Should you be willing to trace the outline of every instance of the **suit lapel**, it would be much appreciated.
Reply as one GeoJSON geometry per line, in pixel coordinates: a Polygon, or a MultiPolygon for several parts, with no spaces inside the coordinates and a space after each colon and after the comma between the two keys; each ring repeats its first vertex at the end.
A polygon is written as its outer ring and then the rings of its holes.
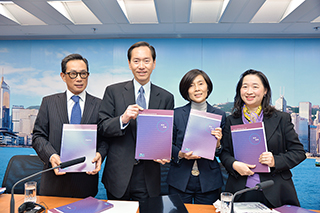
{"type": "MultiPolygon", "coordinates": [[[[133,79],[132,81],[130,81],[124,86],[122,96],[123,94],[123,98],[125,105],[124,103],[125,110],[124,108],[124,112],[128,106],[136,103],[135,98],[133,83],[133,79]]],[[[134,141],[136,141],[136,120],[130,120],[130,124],[132,128],[131,129],[133,137],[134,137],[134,141]]]]}
{"type": "Polygon", "coordinates": [[[123,99],[125,103],[125,108],[127,108],[127,106],[131,105],[136,103],[135,98],[133,83],[133,81],[129,81],[124,87],[122,95],[123,95],[123,99]]]}
{"type": "Polygon", "coordinates": [[[183,109],[182,116],[182,120],[185,127],[187,126],[187,124],[189,117],[191,109],[191,103],[188,104],[184,107],[183,107],[182,111],[183,109]]]}
{"type": "Polygon", "coordinates": [[[67,110],[67,101],[66,92],[64,93],[62,93],[57,96],[57,98],[56,107],[58,112],[58,116],[59,116],[61,121],[63,122],[61,123],[69,123],[68,115],[67,110]]]}
{"type": "Polygon", "coordinates": [[[160,93],[156,87],[151,83],[151,88],[149,102],[149,109],[158,109],[160,104],[161,100],[159,95],[160,93]]]}
{"type": "Polygon", "coordinates": [[[277,127],[278,126],[281,119],[281,117],[276,114],[278,113],[273,113],[273,115],[269,118],[265,118],[263,119],[265,127],[266,136],[267,142],[270,138],[274,133],[277,127]]]}
{"type": "Polygon", "coordinates": [[[84,124],[89,123],[89,119],[90,119],[93,112],[94,107],[93,104],[93,100],[92,96],[90,96],[87,92],[86,94],[86,98],[85,103],[84,110],[81,121],[81,124],[84,124]]]}

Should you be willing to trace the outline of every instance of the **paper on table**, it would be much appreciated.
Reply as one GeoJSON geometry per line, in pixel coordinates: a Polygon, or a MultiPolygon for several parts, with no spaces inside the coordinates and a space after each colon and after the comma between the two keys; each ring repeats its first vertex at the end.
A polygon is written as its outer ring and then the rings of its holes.
{"type": "Polygon", "coordinates": [[[122,201],[112,200],[108,200],[108,204],[109,203],[113,204],[113,208],[104,211],[101,213],[136,213],[138,209],[139,205],[139,202],[137,201],[122,201]]]}

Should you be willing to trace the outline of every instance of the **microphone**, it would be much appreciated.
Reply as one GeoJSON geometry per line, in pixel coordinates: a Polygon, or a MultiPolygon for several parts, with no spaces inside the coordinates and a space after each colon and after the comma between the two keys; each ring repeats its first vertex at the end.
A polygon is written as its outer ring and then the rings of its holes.
{"type": "Polygon", "coordinates": [[[63,169],[67,167],[75,165],[81,163],[85,161],[86,157],[82,157],[80,158],[75,159],[68,161],[64,162],[59,165],[60,166],[59,168],[63,169]]]}
{"type": "Polygon", "coordinates": [[[236,192],[232,198],[230,205],[231,205],[231,209],[230,213],[234,213],[234,200],[237,195],[244,193],[249,191],[258,190],[264,189],[273,185],[274,185],[274,181],[273,180],[269,180],[267,181],[266,181],[256,184],[256,186],[252,188],[248,188],[244,189],[241,190],[236,192]]]}
{"type": "Polygon", "coordinates": [[[16,185],[22,182],[38,175],[46,172],[52,170],[59,168],[64,168],[75,165],[79,163],[81,163],[85,161],[86,157],[83,157],[79,158],[62,163],[59,164],[61,165],[44,170],[40,171],[36,173],[26,177],[18,181],[12,186],[11,193],[10,209],[10,213],[14,213],[15,206],[14,195],[14,189],[16,185]]]}

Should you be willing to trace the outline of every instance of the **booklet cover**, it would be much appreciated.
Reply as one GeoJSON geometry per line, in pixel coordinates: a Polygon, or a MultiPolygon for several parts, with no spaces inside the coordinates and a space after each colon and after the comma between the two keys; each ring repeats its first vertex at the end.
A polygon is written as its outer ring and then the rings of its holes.
{"type": "Polygon", "coordinates": [[[97,129],[97,125],[93,124],[64,124],[63,129],[61,145],[60,156],[61,162],[65,162],[71,160],[85,156],[86,158],[85,162],[68,167],[63,169],[59,169],[59,171],[64,172],[84,172],[91,171],[95,169],[95,164],[91,163],[96,154],[96,145],[97,129]]]}
{"type": "Polygon", "coordinates": [[[137,119],[137,132],[136,147],[135,158],[138,159],[152,160],[157,159],[171,159],[172,141],[173,117],[173,110],[160,110],[146,109],[139,112],[137,119]]]}
{"type": "Polygon", "coordinates": [[[234,154],[235,159],[248,164],[256,165],[256,167],[251,171],[255,172],[259,172],[266,173],[270,172],[270,168],[266,165],[259,163],[259,157],[262,153],[267,151],[267,147],[265,133],[264,124],[262,121],[257,123],[243,124],[239,125],[235,125],[231,126],[231,132],[233,144],[234,154]]]}
{"type": "Polygon", "coordinates": [[[108,202],[104,201],[91,197],[87,197],[87,198],[68,204],[63,206],[51,209],[48,210],[48,213],[88,213],[88,212],[92,213],[96,213],[101,212],[105,210],[109,209],[113,207],[113,204],[112,204],[108,202]]]}
{"type": "Polygon", "coordinates": [[[204,158],[213,160],[215,155],[217,140],[215,136],[211,134],[211,131],[220,126],[222,116],[220,115],[191,109],[186,129],[181,151],[185,153],[192,151],[194,155],[197,155],[204,158]]]}
{"type": "Polygon", "coordinates": [[[307,209],[305,209],[301,207],[289,205],[283,205],[283,206],[273,209],[279,211],[277,212],[286,213],[313,213],[315,212],[307,209]]]}
{"type": "Polygon", "coordinates": [[[142,213],[188,213],[188,212],[179,194],[174,194],[172,195],[167,195],[143,199],[139,201],[139,212],[142,213]]]}

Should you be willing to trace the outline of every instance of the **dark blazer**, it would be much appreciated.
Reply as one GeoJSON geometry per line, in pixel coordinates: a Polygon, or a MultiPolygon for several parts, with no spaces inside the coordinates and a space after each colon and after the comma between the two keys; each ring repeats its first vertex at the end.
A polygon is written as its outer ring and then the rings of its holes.
{"type": "MultiPolygon", "coordinates": [[[[167,179],[167,183],[171,186],[184,192],[186,189],[194,162],[194,160],[181,159],[180,161],[178,158],[178,154],[181,149],[189,116],[191,108],[191,103],[190,103],[182,107],[174,109],[173,145],[172,148],[172,159],[167,179]]],[[[202,193],[213,191],[221,187],[223,183],[220,167],[216,159],[212,160],[202,158],[197,160],[197,164],[200,171],[200,175],[199,176],[201,188],[202,193]]],[[[213,113],[217,114],[222,115],[221,127],[224,128],[226,116],[224,111],[213,107],[207,103],[207,112],[213,113]]],[[[216,151],[216,156],[218,153],[216,151]]]]}
{"type": "MultiPolygon", "coordinates": [[[[108,149],[99,150],[103,157],[107,156],[102,181],[108,192],[109,192],[116,197],[122,197],[127,189],[135,162],[136,130],[136,120],[130,120],[129,125],[122,131],[120,127],[120,116],[124,113],[128,106],[136,103],[135,99],[133,82],[132,80],[109,86],[106,88],[99,113],[99,122],[98,129],[100,134],[108,138],[108,149]]],[[[150,197],[160,195],[160,164],[150,160],[146,160],[144,163],[144,172],[147,189],[150,197]]],[[[174,106],[174,99],[172,94],[161,88],[151,84],[151,87],[149,103],[149,109],[168,109],[172,110],[174,106]]]]}
{"type": "MultiPolygon", "coordinates": [[[[294,127],[291,121],[291,116],[287,113],[276,111],[269,118],[265,116],[263,120],[265,128],[268,151],[273,153],[275,163],[275,167],[271,169],[271,173],[259,173],[261,183],[262,182],[268,180],[274,180],[274,185],[263,190],[263,193],[266,198],[275,208],[287,204],[300,206],[292,179],[292,174],[290,170],[301,162],[306,158],[304,149],[293,127],[294,127]]],[[[226,186],[226,191],[234,193],[239,190],[244,189],[247,181],[247,176],[242,176],[234,170],[233,171],[232,165],[235,160],[233,150],[231,133],[230,128],[231,125],[243,124],[242,118],[236,118],[231,115],[227,117],[226,124],[223,133],[222,144],[224,148],[220,156],[221,161],[229,173],[229,175],[226,186]]]]}
{"type": "MultiPolygon", "coordinates": [[[[52,154],[56,154],[60,155],[61,140],[63,124],[69,124],[67,109],[67,103],[66,92],[64,93],[60,93],[49,96],[43,98],[35,123],[33,132],[32,145],[40,158],[45,164],[43,169],[51,168],[51,163],[49,163],[49,159],[52,154]]],[[[95,196],[98,191],[98,175],[88,175],[85,173],[69,173],[59,176],[55,175],[54,171],[50,171],[42,174],[41,181],[40,194],[50,196],[81,197],[95,196]]],[[[98,120],[98,112],[101,100],[87,93],[85,103],[81,124],[97,124],[98,120]]],[[[101,142],[99,138],[97,147],[101,142]]]]}

